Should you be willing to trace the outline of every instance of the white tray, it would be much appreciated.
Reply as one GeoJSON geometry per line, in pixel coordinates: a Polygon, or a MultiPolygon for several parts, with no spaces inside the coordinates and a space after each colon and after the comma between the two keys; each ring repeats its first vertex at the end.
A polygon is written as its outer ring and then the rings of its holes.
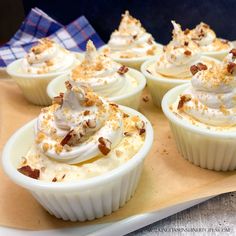
{"type": "Polygon", "coordinates": [[[203,202],[213,197],[203,198],[176,205],[171,207],[160,210],[155,212],[142,214],[126,218],[126,219],[110,223],[102,224],[96,224],[87,226],[68,228],[59,229],[55,230],[31,231],[13,229],[13,228],[0,227],[0,235],[16,236],[43,236],[47,235],[54,236],[81,236],[85,235],[94,236],[117,236],[124,235],[131,232],[153,223],[172,215],[178,212],[182,211],[195,205],[203,202]]]}

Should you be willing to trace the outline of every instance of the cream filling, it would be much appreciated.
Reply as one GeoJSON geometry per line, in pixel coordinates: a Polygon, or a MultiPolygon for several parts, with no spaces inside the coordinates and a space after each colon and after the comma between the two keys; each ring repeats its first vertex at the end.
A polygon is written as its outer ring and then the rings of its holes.
{"type": "Polygon", "coordinates": [[[29,165],[33,169],[40,169],[40,175],[39,180],[50,182],[55,178],[57,179],[57,182],[68,182],[79,181],[102,175],[110,171],[123,165],[135,155],[140,149],[143,145],[145,136],[139,135],[137,131],[134,131],[131,136],[124,136],[119,144],[114,148],[110,152],[107,156],[98,156],[86,162],[81,163],[76,165],[68,164],[53,160],[48,157],[42,153],[37,149],[36,145],[33,145],[29,151],[24,159],[24,165],[29,165]]]}
{"type": "MultiPolygon", "coordinates": [[[[190,71],[190,69],[191,65],[196,64],[200,62],[208,66],[209,68],[213,66],[216,62],[216,60],[212,60],[209,56],[209,58],[203,57],[201,57],[193,63],[187,64],[189,65],[181,66],[181,68],[183,73],[177,73],[180,71],[177,66],[172,65],[173,69],[174,67],[176,68],[172,70],[172,72],[170,76],[168,72],[167,74],[158,72],[156,62],[149,64],[149,66],[145,70],[153,76],[159,77],[165,79],[183,79],[190,80],[192,75],[190,71]],[[176,73],[176,74],[174,73],[175,71],[176,73]]],[[[169,70],[171,70],[170,68],[169,70]]]]}

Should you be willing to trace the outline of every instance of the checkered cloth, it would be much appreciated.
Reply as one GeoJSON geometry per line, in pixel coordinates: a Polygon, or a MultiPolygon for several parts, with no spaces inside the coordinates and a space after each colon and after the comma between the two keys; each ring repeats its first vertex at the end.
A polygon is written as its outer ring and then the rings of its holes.
{"type": "Polygon", "coordinates": [[[105,44],[84,16],[78,18],[67,26],[64,26],[53,19],[41,10],[37,8],[33,8],[28,15],[22,24],[19,29],[12,38],[12,39],[0,48],[0,67],[4,67],[13,61],[17,59],[22,58],[31,47],[37,42],[39,38],[48,37],[52,39],[66,48],[70,50],[78,52],[85,50],[87,40],[91,39],[97,48],[105,44]]]}

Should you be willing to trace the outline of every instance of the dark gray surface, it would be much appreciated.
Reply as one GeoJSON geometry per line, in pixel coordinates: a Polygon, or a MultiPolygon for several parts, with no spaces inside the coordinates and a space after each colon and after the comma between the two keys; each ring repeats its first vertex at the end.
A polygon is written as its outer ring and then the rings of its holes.
{"type": "Polygon", "coordinates": [[[191,208],[155,223],[136,231],[127,235],[130,236],[153,235],[172,235],[176,236],[183,235],[199,235],[208,236],[215,235],[219,236],[228,235],[236,235],[236,192],[221,195],[207,201],[191,208]]]}

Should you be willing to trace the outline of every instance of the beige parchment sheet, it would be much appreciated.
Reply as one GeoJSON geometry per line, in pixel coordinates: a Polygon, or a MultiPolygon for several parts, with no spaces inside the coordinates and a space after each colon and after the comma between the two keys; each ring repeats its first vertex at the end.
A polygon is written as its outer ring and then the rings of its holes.
{"type": "MultiPolygon", "coordinates": [[[[231,191],[236,191],[236,171],[232,172],[216,172],[202,169],[191,164],[180,156],[177,150],[167,121],[161,111],[153,106],[151,100],[147,102],[142,101],[140,110],[151,122],[154,128],[155,134],[155,139],[153,147],[146,160],[142,176],[136,192],[133,198],[121,209],[109,216],[91,222],[79,223],[64,222],[48,214],[26,190],[16,185],[0,170],[0,225],[19,228],[38,230],[99,223],[104,223],[122,219],[136,214],[154,211],[191,200],[231,191]]],[[[13,81],[9,79],[0,79],[0,145],[1,150],[7,140],[14,131],[38,115],[41,107],[34,106],[28,103],[23,97],[19,89],[13,81]]]]}

